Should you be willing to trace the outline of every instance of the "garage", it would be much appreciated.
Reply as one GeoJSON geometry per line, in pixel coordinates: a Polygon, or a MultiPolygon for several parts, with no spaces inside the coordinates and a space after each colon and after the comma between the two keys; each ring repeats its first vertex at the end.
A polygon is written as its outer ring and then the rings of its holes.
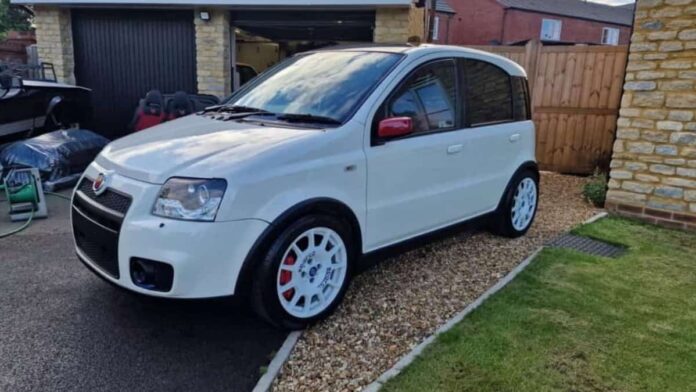
{"type": "Polygon", "coordinates": [[[334,11],[328,10],[323,12],[317,11],[311,13],[300,11],[233,11],[231,21],[234,26],[254,34],[276,41],[340,41],[371,42],[373,38],[373,33],[375,18],[375,11],[334,11]]]}
{"type": "Polygon", "coordinates": [[[341,11],[328,9],[323,11],[315,10],[311,12],[292,10],[266,10],[232,11],[230,21],[232,30],[235,34],[235,61],[238,65],[237,71],[241,74],[235,76],[234,86],[237,87],[247,79],[243,74],[246,65],[253,67],[257,72],[261,72],[285,58],[304,51],[340,44],[372,42],[375,28],[375,10],[341,11]]]}
{"type": "Polygon", "coordinates": [[[169,11],[140,10],[136,12],[125,10],[97,10],[75,9],[71,12],[75,62],[75,79],[78,84],[92,89],[95,112],[94,123],[90,126],[109,138],[124,135],[139,99],[152,87],[168,92],[181,90],[191,93],[196,93],[195,36],[192,11],[169,11]]]}
{"type": "MultiPolygon", "coordinates": [[[[72,9],[72,29],[74,45],[76,83],[92,89],[95,107],[95,120],[89,126],[108,137],[114,138],[125,134],[137,103],[150,89],[158,89],[166,94],[181,90],[193,94],[197,93],[195,10],[146,10],[72,9]]],[[[231,45],[236,48],[230,62],[233,78],[232,91],[250,78],[243,72],[250,67],[261,72],[284,58],[299,52],[342,43],[372,42],[375,25],[375,10],[327,10],[323,11],[273,10],[230,10],[229,15],[231,45]],[[234,68],[236,64],[244,66],[234,68]]]]}
{"type": "Polygon", "coordinates": [[[82,124],[112,139],[127,134],[138,102],[149,90],[157,88],[165,95],[178,91],[221,98],[226,97],[255,74],[296,53],[339,44],[390,43],[405,43],[413,38],[420,42],[426,35],[426,20],[424,8],[412,0],[217,0],[183,0],[174,2],[129,0],[110,0],[108,4],[98,0],[11,0],[17,4],[35,5],[35,22],[39,61],[53,64],[59,82],[84,86],[93,90],[95,117],[91,124],[82,124]]]}

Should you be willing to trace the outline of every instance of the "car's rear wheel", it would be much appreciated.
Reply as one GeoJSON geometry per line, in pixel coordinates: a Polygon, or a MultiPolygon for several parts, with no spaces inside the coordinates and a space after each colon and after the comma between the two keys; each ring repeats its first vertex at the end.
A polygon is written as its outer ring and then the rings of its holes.
{"type": "Polygon", "coordinates": [[[492,231],[496,234],[512,238],[520,237],[527,233],[533,223],[538,209],[539,179],[537,174],[530,170],[525,170],[517,174],[512,180],[500,205],[493,218],[492,227],[492,231]]]}
{"type": "Polygon", "coordinates": [[[353,245],[348,225],[338,219],[328,216],[315,215],[302,218],[287,227],[273,242],[257,269],[252,284],[252,304],[256,312],[262,317],[273,324],[282,328],[299,329],[329,316],[342,300],[350,280],[354,254],[353,245]]]}

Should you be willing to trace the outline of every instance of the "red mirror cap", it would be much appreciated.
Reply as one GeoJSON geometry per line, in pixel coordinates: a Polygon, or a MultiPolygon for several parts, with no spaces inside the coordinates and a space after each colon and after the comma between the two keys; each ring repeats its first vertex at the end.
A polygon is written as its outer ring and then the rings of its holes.
{"type": "Polygon", "coordinates": [[[378,136],[382,138],[388,138],[402,136],[407,135],[413,132],[413,122],[412,118],[408,117],[395,117],[393,118],[388,118],[380,121],[378,129],[378,136]]]}

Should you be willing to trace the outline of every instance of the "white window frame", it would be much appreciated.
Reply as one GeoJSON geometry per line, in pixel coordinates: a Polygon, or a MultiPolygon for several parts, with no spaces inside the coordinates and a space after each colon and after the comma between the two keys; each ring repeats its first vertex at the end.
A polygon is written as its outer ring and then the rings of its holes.
{"type": "Polygon", "coordinates": [[[620,29],[616,28],[608,27],[604,27],[602,31],[602,35],[601,42],[604,45],[611,45],[615,46],[619,44],[620,34],[620,29]]]}
{"type": "Polygon", "coordinates": [[[439,40],[440,19],[440,17],[439,16],[435,16],[433,22],[433,29],[432,38],[434,41],[439,40]]]}
{"type": "Polygon", "coordinates": [[[542,21],[540,37],[541,40],[550,41],[560,41],[561,37],[562,25],[562,20],[544,18],[542,21]]]}

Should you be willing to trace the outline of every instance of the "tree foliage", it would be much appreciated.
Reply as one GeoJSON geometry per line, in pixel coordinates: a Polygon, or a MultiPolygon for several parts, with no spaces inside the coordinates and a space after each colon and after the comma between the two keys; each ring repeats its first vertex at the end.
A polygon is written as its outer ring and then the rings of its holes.
{"type": "Polygon", "coordinates": [[[9,31],[28,31],[31,27],[31,22],[30,24],[31,15],[25,8],[16,6],[10,4],[10,0],[0,0],[0,39],[9,31]]]}

